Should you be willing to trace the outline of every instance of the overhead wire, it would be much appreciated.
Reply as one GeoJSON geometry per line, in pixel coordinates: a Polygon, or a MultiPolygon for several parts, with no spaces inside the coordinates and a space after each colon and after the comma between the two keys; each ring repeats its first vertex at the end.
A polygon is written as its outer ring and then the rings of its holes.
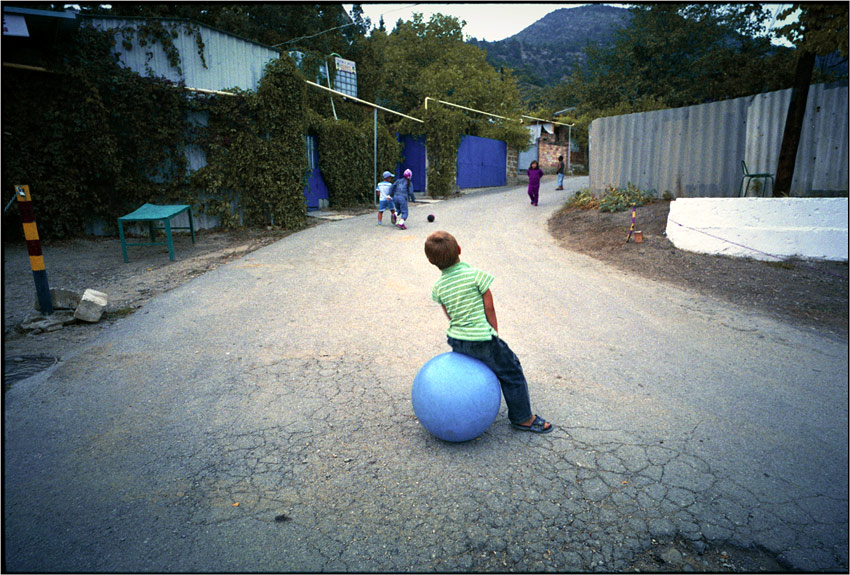
{"type": "Polygon", "coordinates": [[[323,34],[331,31],[346,27],[356,25],[352,22],[346,24],[329,29],[322,31],[312,35],[299,37],[283,42],[271,46],[274,48],[282,45],[287,44],[300,40],[309,39],[323,34]]]}
{"type": "MultiPolygon", "coordinates": [[[[305,36],[299,37],[276,44],[272,46],[273,48],[301,40],[309,39],[323,34],[332,31],[346,27],[356,25],[356,23],[352,22],[346,24],[322,31],[312,35],[305,36]]],[[[419,3],[415,3],[408,6],[403,6],[399,8],[395,8],[384,13],[386,13],[388,13],[413,7],[419,5],[419,3]]],[[[384,14],[383,12],[381,16],[382,18],[384,14]]]]}

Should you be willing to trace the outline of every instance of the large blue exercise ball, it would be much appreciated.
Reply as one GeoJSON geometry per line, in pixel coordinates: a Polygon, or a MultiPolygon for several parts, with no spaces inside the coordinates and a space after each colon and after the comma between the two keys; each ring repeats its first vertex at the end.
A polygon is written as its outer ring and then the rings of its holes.
{"type": "Polygon", "coordinates": [[[415,377],[413,384],[411,396],[414,413],[424,428],[439,439],[452,442],[462,442],[476,438],[489,428],[497,416],[501,402],[501,388],[497,377],[482,361],[460,353],[448,352],[436,356],[424,364],[415,377]]]}

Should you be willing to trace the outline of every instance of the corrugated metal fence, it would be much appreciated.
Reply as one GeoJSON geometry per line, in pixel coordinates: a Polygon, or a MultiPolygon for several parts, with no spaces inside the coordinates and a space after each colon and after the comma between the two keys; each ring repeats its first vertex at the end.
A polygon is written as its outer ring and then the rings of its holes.
{"type": "MultiPolygon", "coordinates": [[[[751,173],[776,172],[791,89],[696,106],[596,119],[590,125],[590,189],[599,193],[608,186],[625,187],[630,183],[644,190],[670,191],[677,197],[733,197],[738,195],[742,176],[741,160],[745,160],[751,173]]],[[[820,84],[810,88],[791,192],[791,196],[807,196],[815,192],[847,192],[848,185],[848,86],[820,84]]]]}

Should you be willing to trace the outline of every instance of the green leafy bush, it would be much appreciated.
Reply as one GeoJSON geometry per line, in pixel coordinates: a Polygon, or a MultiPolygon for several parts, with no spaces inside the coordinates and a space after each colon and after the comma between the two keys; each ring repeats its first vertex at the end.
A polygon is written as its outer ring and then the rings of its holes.
{"type": "Polygon", "coordinates": [[[567,200],[566,205],[569,207],[574,207],[582,209],[595,209],[599,207],[599,200],[590,190],[585,188],[580,190],[574,195],[567,200]]]}
{"type": "MultiPolygon", "coordinates": [[[[316,136],[322,176],[328,188],[329,202],[332,207],[348,207],[374,203],[375,173],[375,129],[372,119],[358,122],[341,119],[337,120],[310,113],[310,132],[316,136]]],[[[383,123],[379,122],[377,133],[377,168],[378,174],[388,169],[394,171],[396,164],[401,158],[401,145],[383,123]]]]}
{"type": "Polygon", "coordinates": [[[657,198],[657,191],[654,190],[644,191],[628,183],[627,189],[621,189],[611,186],[607,189],[599,200],[598,209],[603,212],[614,212],[626,210],[634,205],[640,206],[651,203],[657,198]]]}
{"type": "Polygon", "coordinates": [[[234,204],[242,209],[243,225],[255,226],[270,224],[294,230],[304,225],[306,216],[306,204],[303,192],[307,182],[307,158],[303,136],[306,126],[306,97],[304,79],[288,57],[269,62],[256,93],[238,90],[237,96],[213,96],[196,99],[195,111],[208,113],[207,125],[196,130],[195,142],[206,151],[207,165],[194,174],[192,182],[213,199],[204,204],[209,214],[216,215],[223,226],[231,227],[239,223],[233,211],[234,204]]]}
{"type": "Polygon", "coordinates": [[[587,188],[579,190],[576,194],[567,200],[566,206],[584,209],[598,209],[603,212],[614,212],[626,210],[634,205],[640,206],[656,201],[657,194],[656,190],[644,191],[629,183],[626,189],[619,189],[610,185],[603,194],[598,197],[587,188]]]}
{"type": "MultiPolygon", "coordinates": [[[[114,33],[84,27],[45,63],[54,73],[15,70],[4,74],[2,108],[6,136],[2,139],[4,166],[2,183],[6,202],[15,184],[28,184],[33,194],[40,236],[46,239],[82,235],[88,223],[100,219],[117,232],[116,219],[146,202],[192,204],[196,213],[205,212],[218,217],[223,226],[273,224],[290,229],[301,227],[306,219],[304,192],[308,175],[304,141],[306,106],[304,79],[287,57],[270,62],[256,93],[237,91],[237,97],[192,95],[167,80],[146,78],[118,65],[113,55],[114,33]],[[193,175],[189,173],[186,151],[190,143],[204,151],[209,165],[193,175]],[[208,120],[196,123],[198,115],[208,120]]],[[[145,41],[165,41],[156,34],[145,41]]]]}
{"type": "Polygon", "coordinates": [[[51,73],[20,70],[4,71],[2,90],[2,112],[4,127],[2,188],[7,202],[15,184],[28,184],[32,193],[41,238],[60,238],[83,234],[87,222],[100,219],[110,224],[117,234],[116,218],[146,202],[187,203],[184,121],[187,104],[182,92],[169,81],[143,78],[119,66],[112,55],[113,34],[83,27],[70,42],[60,44],[45,63],[51,73]]]}
{"type": "Polygon", "coordinates": [[[468,121],[464,114],[454,110],[433,107],[424,112],[424,126],[429,160],[428,165],[428,185],[430,196],[447,196],[455,191],[457,177],[457,152],[462,136],[466,131],[465,126],[468,121]]]}

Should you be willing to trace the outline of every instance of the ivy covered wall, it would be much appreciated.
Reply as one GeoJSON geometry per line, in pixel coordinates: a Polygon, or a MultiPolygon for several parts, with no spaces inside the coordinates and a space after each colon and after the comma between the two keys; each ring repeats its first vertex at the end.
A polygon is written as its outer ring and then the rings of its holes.
{"type": "Polygon", "coordinates": [[[185,153],[185,118],[189,103],[182,92],[167,81],[143,78],[115,64],[111,51],[111,35],[82,28],[71,42],[57,47],[47,72],[5,68],[2,81],[3,157],[2,184],[4,203],[9,201],[15,184],[28,184],[32,193],[40,235],[45,238],[60,238],[82,234],[87,220],[97,217],[112,221],[147,201],[190,203],[192,193],[188,186],[185,153]]]}
{"type": "MultiPolygon", "coordinates": [[[[28,184],[33,194],[40,234],[44,238],[63,238],[81,235],[92,221],[106,222],[106,233],[117,233],[116,219],[145,203],[191,203],[194,212],[215,216],[223,227],[273,225],[293,230],[304,225],[306,214],[304,191],[309,174],[303,135],[316,134],[332,205],[348,206],[370,202],[373,197],[373,117],[370,109],[335,99],[339,120],[334,120],[328,95],[314,94],[288,56],[268,62],[256,91],[231,89],[235,96],[191,92],[168,80],[141,76],[118,64],[114,49],[118,30],[101,30],[83,26],[71,40],[56,46],[49,62],[49,72],[17,69],[4,70],[2,89],[3,143],[2,189],[5,206],[15,184],[28,184]],[[190,172],[186,152],[188,145],[202,152],[206,165],[196,172],[190,172]]],[[[379,165],[394,165],[401,149],[380,116],[378,128],[379,165]]],[[[151,32],[156,26],[137,27],[143,48],[151,49],[157,42],[166,44],[169,65],[179,68],[181,61],[169,44],[170,35],[151,32]]],[[[127,27],[120,28],[120,49],[128,50],[127,27]]],[[[19,226],[4,226],[4,235],[19,237],[19,226]]]]}
{"type": "MultiPolygon", "coordinates": [[[[464,133],[504,139],[511,145],[512,130],[499,125],[484,125],[453,109],[407,111],[425,120],[424,126],[379,110],[376,129],[373,109],[308,85],[304,79],[313,79],[326,57],[307,52],[302,59],[300,71],[288,56],[267,61],[255,90],[216,85],[228,95],[186,90],[183,83],[158,78],[166,67],[170,78],[185,78],[188,59],[209,78],[216,59],[206,53],[205,26],[154,20],[104,30],[85,25],[71,37],[51,47],[43,71],[5,70],[2,86],[3,145],[3,202],[9,202],[14,184],[29,184],[42,238],[81,236],[92,221],[105,222],[107,234],[117,234],[116,219],[145,203],[191,203],[194,213],[212,216],[223,227],[273,225],[295,230],[306,223],[305,188],[310,174],[304,136],[314,135],[331,206],[340,208],[374,202],[374,145],[377,138],[377,172],[393,168],[403,157],[395,133],[425,135],[428,152],[428,194],[447,195],[455,189],[457,147],[464,133]],[[134,61],[145,63],[140,74],[123,67],[127,51],[135,51],[134,61]]],[[[4,234],[18,232],[20,226],[4,226],[4,234]]]]}

